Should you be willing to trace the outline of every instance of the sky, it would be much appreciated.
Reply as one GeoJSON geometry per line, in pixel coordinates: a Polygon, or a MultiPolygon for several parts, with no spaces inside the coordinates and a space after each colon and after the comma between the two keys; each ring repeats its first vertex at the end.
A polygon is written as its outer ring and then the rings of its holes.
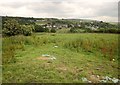
{"type": "Polygon", "coordinates": [[[118,4],[119,0],[0,0],[0,16],[13,16],[30,17],[47,18],[57,18],[61,19],[63,18],[68,19],[66,18],[72,19],[70,18],[81,19],[88,19],[104,21],[111,22],[117,22],[118,20],[118,4]]]}

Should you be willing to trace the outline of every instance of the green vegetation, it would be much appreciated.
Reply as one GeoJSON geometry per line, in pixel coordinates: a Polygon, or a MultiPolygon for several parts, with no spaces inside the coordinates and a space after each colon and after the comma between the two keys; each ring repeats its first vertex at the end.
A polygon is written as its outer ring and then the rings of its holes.
{"type": "Polygon", "coordinates": [[[24,24],[24,25],[19,24],[19,22],[15,19],[10,18],[6,18],[6,19],[7,20],[3,21],[3,25],[2,34],[5,36],[10,36],[21,35],[22,34],[26,36],[31,35],[33,30],[34,30],[34,26],[32,25],[28,25],[24,24]]]}
{"type": "Polygon", "coordinates": [[[31,25],[23,25],[21,26],[22,30],[22,34],[26,36],[30,36],[31,35],[33,30],[34,30],[34,27],[31,25]]]}
{"type": "Polygon", "coordinates": [[[17,35],[22,33],[22,30],[18,22],[19,21],[17,21],[14,19],[8,19],[4,22],[3,23],[3,34],[7,35],[8,36],[12,36],[17,35]]]}
{"type": "Polygon", "coordinates": [[[50,32],[53,33],[57,32],[56,31],[53,27],[50,32]]]}
{"type": "Polygon", "coordinates": [[[35,25],[35,30],[33,31],[38,32],[49,32],[49,29],[48,28],[44,28],[40,25],[35,25]]]}
{"type": "Polygon", "coordinates": [[[2,79],[3,83],[57,83],[55,82],[64,83],[81,83],[85,82],[81,79],[86,78],[90,80],[90,81],[96,83],[101,81],[98,81],[104,78],[102,77],[108,76],[114,79],[114,77],[120,79],[119,73],[118,70],[120,69],[118,65],[118,62],[120,59],[118,56],[119,51],[118,48],[118,38],[120,31],[117,25],[116,24],[112,24],[101,21],[88,20],[74,19],[66,19],[44,18],[35,18],[15,17],[3,17],[2,20],[2,36],[3,34],[2,41],[2,55],[3,73],[3,77],[2,79]],[[47,57],[45,56],[42,55],[47,55],[47,57]],[[97,76],[98,77],[93,77],[93,76],[97,76]],[[98,78],[99,75],[99,80],[98,78]]]}
{"type": "MultiPolygon", "coordinates": [[[[118,35],[116,34],[92,34],[88,33],[78,34],[77,33],[71,34],[65,34],[45,33],[34,33],[36,34],[32,34],[32,36],[21,36],[23,35],[8,37],[4,37],[3,40],[3,69],[3,83],[9,83],[7,82],[18,83],[24,83],[22,82],[29,83],[33,83],[38,82],[45,83],[43,82],[50,83],[54,83],[58,82],[65,83],[76,83],[84,82],[80,79],[83,77],[89,78],[92,75],[98,75],[102,78],[104,76],[108,76],[118,78],[118,68],[119,70],[118,63],[118,59],[119,61],[118,54],[118,35]],[[56,60],[45,60],[39,59],[42,55],[43,54],[48,54],[56,57],[56,60]],[[55,46],[59,46],[57,48],[53,47],[55,46]]],[[[95,81],[90,80],[93,82],[95,81]]]]}
{"type": "Polygon", "coordinates": [[[73,19],[63,19],[47,18],[32,18],[16,17],[2,17],[3,25],[3,35],[8,36],[13,36],[17,35],[22,34],[26,36],[30,35],[34,32],[49,32],[53,33],[57,32],[58,33],[63,32],[63,33],[65,32],[61,30],[69,29],[70,30],[66,33],[70,32],[71,33],[114,33],[118,34],[120,33],[120,29],[118,29],[118,25],[117,24],[113,24],[101,21],[90,20],[89,22],[89,20],[73,19]]]}
{"type": "Polygon", "coordinates": [[[59,29],[55,32],[58,33],[69,33],[70,31],[70,29],[69,28],[65,29],[67,28],[63,29],[65,28],[61,29],[59,29]]]}

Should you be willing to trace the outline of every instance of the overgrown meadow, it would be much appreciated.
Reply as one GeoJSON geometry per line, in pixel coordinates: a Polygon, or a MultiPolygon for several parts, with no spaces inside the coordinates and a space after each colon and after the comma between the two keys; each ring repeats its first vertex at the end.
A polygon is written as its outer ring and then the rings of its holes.
{"type": "MultiPolygon", "coordinates": [[[[14,83],[33,83],[37,82],[44,83],[42,82],[51,83],[60,83],[64,82],[65,83],[69,83],[73,82],[84,83],[84,81],[82,81],[82,78],[86,78],[92,82],[99,82],[104,76],[108,76],[112,78],[114,77],[116,78],[120,78],[118,70],[120,69],[118,65],[119,58],[118,57],[119,50],[118,49],[118,34],[112,34],[82,33],[67,33],[63,34],[55,33],[35,33],[30,36],[17,35],[17,36],[6,37],[2,38],[3,43],[2,52],[3,73],[2,82],[5,83],[11,82],[14,83]],[[44,54],[53,55],[57,59],[53,60],[44,60],[39,58],[44,54]],[[91,75],[98,75],[99,79],[91,77],[91,75]]],[[[110,82],[112,81],[107,81],[110,82]]]]}

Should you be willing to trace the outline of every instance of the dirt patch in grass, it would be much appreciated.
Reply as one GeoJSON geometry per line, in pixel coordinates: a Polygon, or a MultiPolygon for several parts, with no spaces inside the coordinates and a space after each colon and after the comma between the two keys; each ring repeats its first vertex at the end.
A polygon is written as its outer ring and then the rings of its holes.
{"type": "Polygon", "coordinates": [[[69,69],[63,64],[59,64],[61,65],[58,65],[56,69],[59,71],[67,71],[69,69]]]}
{"type": "Polygon", "coordinates": [[[88,78],[88,80],[92,81],[94,83],[98,83],[100,79],[99,76],[94,75],[90,75],[88,78]]]}
{"type": "Polygon", "coordinates": [[[64,67],[55,68],[59,71],[67,71],[67,68],[65,67],[64,67]]]}
{"type": "Polygon", "coordinates": [[[39,56],[41,57],[39,57],[36,59],[43,60],[49,60],[51,58],[45,57],[39,56]]]}

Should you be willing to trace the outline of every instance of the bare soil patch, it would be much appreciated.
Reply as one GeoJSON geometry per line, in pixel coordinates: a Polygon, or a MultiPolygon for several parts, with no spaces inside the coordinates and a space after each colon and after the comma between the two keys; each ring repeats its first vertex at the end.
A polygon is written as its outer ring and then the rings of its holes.
{"type": "Polygon", "coordinates": [[[36,59],[43,60],[49,60],[51,58],[47,57],[39,56],[41,57],[39,57],[36,59]]]}

